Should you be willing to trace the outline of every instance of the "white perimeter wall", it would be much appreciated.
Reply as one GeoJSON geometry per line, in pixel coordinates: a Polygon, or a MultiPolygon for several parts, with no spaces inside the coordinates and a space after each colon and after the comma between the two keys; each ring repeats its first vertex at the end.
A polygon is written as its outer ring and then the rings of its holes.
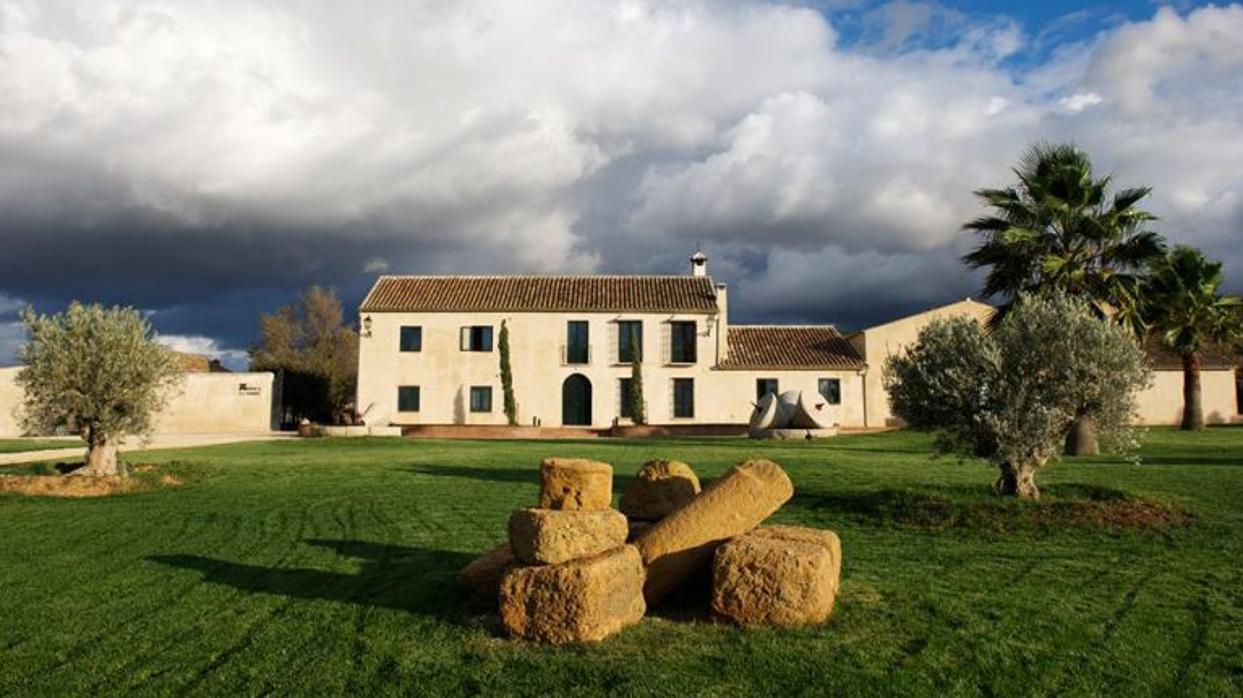
{"type": "MultiPolygon", "coordinates": [[[[1161,370],[1153,372],[1153,386],[1137,395],[1139,423],[1147,425],[1176,425],[1181,423],[1183,412],[1183,375],[1181,370],[1161,370]]],[[[1239,407],[1237,403],[1235,376],[1233,370],[1206,370],[1201,372],[1202,406],[1206,422],[1212,424],[1228,423],[1239,420],[1239,407]]]]}
{"type": "MultiPolygon", "coordinates": [[[[156,418],[155,433],[268,432],[271,427],[274,374],[265,373],[186,373],[177,394],[156,418]]],[[[15,414],[22,402],[22,392],[14,382],[20,367],[0,368],[0,436],[9,437],[22,435],[15,414]]]]}

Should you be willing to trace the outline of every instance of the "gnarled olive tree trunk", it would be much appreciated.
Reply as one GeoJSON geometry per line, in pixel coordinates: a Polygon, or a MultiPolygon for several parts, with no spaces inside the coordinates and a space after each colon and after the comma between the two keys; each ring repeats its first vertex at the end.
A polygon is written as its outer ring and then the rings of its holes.
{"type": "Polygon", "coordinates": [[[1183,367],[1183,387],[1184,409],[1180,429],[1185,430],[1200,430],[1205,428],[1201,396],[1201,358],[1199,352],[1191,352],[1182,355],[1183,367]]]}
{"type": "Polygon", "coordinates": [[[1098,455],[1100,451],[1095,424],[1090,416],[1083,415],[1078,417],[1073,423],[1066,437],[1065,454],[1073,456],[1083,456],[1098,455]]]}
{"type": "Polygon", "coordinates": [[[1034,481],[1036,467],[1030,464],[1016,466],[1010,463],[1003,463],[1000,467],[1001,474],[994,486],[995,491],[1000,495],[1007,496],[1014,496],[1027,499],[1039,499],[1040,493],[1034,481]]]}
{"type": "Polygon", "coordinates": [[[129,475],[124,465],[119,461],[117,445],[115,440],[88,427],[84,435],[88,445],[84,467],[73,471],[71,475],[96,477],[107,476],[124,476],[129,475]]]}

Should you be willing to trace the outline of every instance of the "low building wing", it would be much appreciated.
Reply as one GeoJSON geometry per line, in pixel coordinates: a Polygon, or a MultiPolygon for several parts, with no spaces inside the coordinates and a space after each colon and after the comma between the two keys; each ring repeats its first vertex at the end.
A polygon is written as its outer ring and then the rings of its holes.
{"type": "Polygon", "coordinates": [[[735,370],[758,369],[825,369],[848,370],[864,368],[864,360],[847,339],[832,326],[730,326],[728,333],[728,350],[726,359],[720,363],[719,368],[735,370]]]}
{"type": "Polygon", "coordinates": [[[360,308],[360,312],[614,312],[634,313],[653,312],[713,314],[718,312],[717,296],[711,280],[706,277],[680,276],[383,276],[375,284],[360,308]]]}

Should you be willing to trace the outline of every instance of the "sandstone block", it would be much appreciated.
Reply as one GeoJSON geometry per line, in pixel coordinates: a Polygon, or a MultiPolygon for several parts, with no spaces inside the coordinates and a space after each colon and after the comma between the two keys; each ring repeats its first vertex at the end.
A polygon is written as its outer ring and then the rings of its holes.
{"type": "Polygon", "coordinates": [[[636,548],[626,545],[589,558],[575,560],[561,564],[511,568],[503,578],[499,597],[501,619],[508,633],[514,637],[555,644],[598,641],[642,619],[646,609],[642,591],[644,576],[642,560],[636,548]]]}
{"type": "Polygon", "coordinates": [[[825,541],[808,536],[779,537],[751,533],[722,545],[716,551],[713,567],[712,608],[717,615],[742,625],[768,625],[782,627],[796,627],[823,623],[832,611],[838,588],[837,574],[841,564],[825,541]]]}
{"type": "Polygon", "coordinates": [[[596,510],[607,509],[611,506],[613,469],[610,464],[584,459],[546,458],[541,462],[541,485],[539,501],[539,508],[566,510],[596,510]]]}
{"type": "Polygon", "coordinates": [[[589,557],[617,547],[625,543],[628,532],[627,519],[620,512],[610,509],[593,511],[529,508],[516,510],[511,516],[508,527],[510,546],[517,560],[526,564],[556,564],[579,558],[589,557]]]}
{"type": "Polygon", "coordinates": [[[711,565],[714,551],[721,543],[752,530],[793,496],[793,485],[781,467],[772,461],[758,459],[745,462],[732,468],[683,507],[663,519],[638,537],[635,542],[647,567],[647,577],[644,592],[648,605],[657,603],[698,571],[711,565]]]}
{"type": "Polygon", "coordinates": [[[506,570],[517,562],[508,543],[490,551],[475,559],[459,572],[459,579],[482,596],[494,597],[498,594],[502,577],[506,570]]]}
{"type": "Polygon", "coordinates": [[[842,560],[842,549],[839,536],[832,530],[798,526],[784,525],[770,525],[760,527],[751,532],[747,537],[768,538],[796,541],[818,544],[827,549],[832,557],[832,575],[833,588],[835,595],[840,588],[840,575],[842,560]]]}
{"type": "Polygon", "coordinates": [[[698,477],[687,464],[677,461],[654,460],[647,463],[639,470],[634,481],[620,497],[619,507],[630,519],[657,521],[683,506],[697,495],[701,489],[698,477]]]}

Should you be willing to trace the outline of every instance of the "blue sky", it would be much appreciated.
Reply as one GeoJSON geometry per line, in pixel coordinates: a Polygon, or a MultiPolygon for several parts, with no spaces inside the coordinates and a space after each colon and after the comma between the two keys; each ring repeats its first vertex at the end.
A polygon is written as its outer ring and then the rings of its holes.
{"type": "Polygon", "coordinates": [[[698,240],[710,256],[710,274],[729,285],[735,321],[824,322],[851,329],[976,293],[980,280],[958,261],[974,242],[960,225],[981,212],[971,190],[1009,183],[1012,163],[1035,141],[1074,141],[1122,186],[1151,184],[1158,231],[1225,261],[1229,288],[1243,291],[1243,5],[857,2],[781,3],[764,0],[468,0],[453,3],[381,0],[349,6],[334,1],[0,0],[0,237],[0,365],[11,362],[23,335],[15,315],[27,303],[48,312],[76,299],[133,305],[147,310],[165,342],[243,365],[261,312],[270,311],[312,283],[335,286],[353,308],[378,273],[681,273],[698,240]]]}

